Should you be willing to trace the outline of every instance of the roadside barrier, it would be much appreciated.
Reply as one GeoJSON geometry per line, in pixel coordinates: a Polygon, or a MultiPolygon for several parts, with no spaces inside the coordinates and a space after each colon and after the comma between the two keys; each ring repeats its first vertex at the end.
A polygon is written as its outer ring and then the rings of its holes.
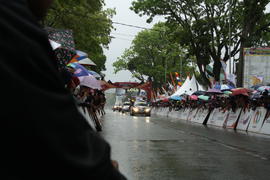
{"type": "Polygon", "coordinates": [[[269,117],[270,113],[268,112],[262,127],[260,131],[260,133],[270,135],[270,115],[269,117]]]}
{"type": "Polygon", "coordinates": [[[232,110],[228,111],[223,111],[217,108],[213,109],[211,112],[207,109],[199,108],[192,109],[190,108],[180,109],[176,112],[173,108],[171,111],[166,107],[158,108],[154,107],[152,110],[152,114],[155,114],[159,116],[169,117],[178,119],[184,121],[202,124],[213,126],[222,127],[227,129],[231,129],[250,132],[263,134],[270,135],[270,110],[269,112],[263,107],[259,107],[255,110],[245,109],[240,108],[233,112],[232,110]]]}
{"type": "Polygon", "coordinates": [[[224,123],[223,127],[229,129],[236,129],[237,123],[239,119],[240,115],[241,117],[242,108],[238,108],[234,113],[232,110],[230,110],[228,115],[225,120],[224,123]]]}
{"type": "Polygon", "coordinates": [[[191,109],[187,117],[187,121],[191,121],[195,118],[198,111],[197,107],[196,109],[191,109]]]}
{"type": "Polygon", "coordinates": [[[223,127],[224,123],[226,119],[226,117],[227,119],[229,115],[229,111],[223,111],[219,109],[215,108],[211,114],[210,115],[209,119],[207,123],[207,125],[210,125],[219,127],[223,127]]]}
{"type": "Polygon", "coordinates": [[[209,114],[210,113],[208,109],[206,109],[200,108],[197,113],[196,115],[191,121],[195,123],[204,124],[206,119],[209,114]]]}
{"type": "Polygon", "coordinates": [[[78,110],[83,116],[88,123],[92,128],[93,129],[95,130],[95,125],[89,114],[87,109],[84,107],[80,106],[79,105],[78,110]]]}
{"type": "Polygon", "coordinates": [[[251,119],[248,129],[249,132],[252,132],[259,133],[263,125],[264,120],[266,116],[267,111],[266,109],[262,107],[258,107],[254,112],[251,119]]]}
{"type": "Polygon", "coordinates": [[[100,118],[100,115],[97,113],[90,115],[88,109],[86,107],[82,106],[78,106],[78,110],[82,115],[90,126],[91,126],[93,130],[97,131],[101,131],[102,127],[101,129],[101,125],[100,123],[98,119],[100,118]],[[98,121],[99,122],[96,122],[94,121],[98,121]],[[98,118],[96,119],[93,118],[98,118]]]}
{"type": "Polygon", "coordinates": [[[242,110],[241,114],[239,118],[238,123],[236,127],[236,130],[247,131],[248,129],[249,124],[253,114],[254,114],[254,111],[252,110],[242,110]]]}

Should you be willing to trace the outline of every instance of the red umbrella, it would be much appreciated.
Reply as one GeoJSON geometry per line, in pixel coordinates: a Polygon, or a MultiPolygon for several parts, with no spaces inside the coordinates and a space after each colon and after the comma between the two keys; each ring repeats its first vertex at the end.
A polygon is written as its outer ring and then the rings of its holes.
{"type": "Polygon", "coordinates": [[[193,95],[189,97],[191,98],[189,99],[194,100],[198,100],[198,96],[194,95],[193,95]]]}
{"type": "Polygon", "coordinates": [[[232,92],[231,96],[232,95],[233,96],[238,95],[242,95],[249,96],[248,91],[249,93],[249,90],[245,88],[236,88],[238,89],[233,89],[231,90],[232,92]]]}
{"type": "Polygon", "coordinates": [[[169,102],[169,98],[165,98],[161,101],[165,102],[169,102]]]}

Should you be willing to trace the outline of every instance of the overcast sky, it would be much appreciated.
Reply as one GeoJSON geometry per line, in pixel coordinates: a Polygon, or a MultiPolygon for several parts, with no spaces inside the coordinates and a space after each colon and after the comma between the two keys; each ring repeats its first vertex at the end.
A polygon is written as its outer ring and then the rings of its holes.
{"type": "MultiPolygon", "coordinates": [[[[117,57],[119,57],[123,54],[124,50],[130,47],[131,43],[135,36],[139,32],[143,29],[134,28],[117,24],[113,24],[116,29],[111,35],[115,37],[112,41],[109,46],[109,50],[104,50],[107,57],[106,67],[107,71],[103,72],[106,74],[106,80],[110,80],[113,82],[134,81],[134,79],[131,79],[131,74],[127,71],[122,71],[116,74],[114,72],[112,64],[117,60],[117,57]]],[[[157,23],[161,19],[155,19],[153,23],[149,24],[146,22],[147,17],[140,17],[129,9],[133,0],[105,0],[106,5],[105,8],[115,8],[117,14],[113,18],[113,22],[117,22],[132,25],[144,27],[148,28],[152,28],[153,24],[157,23]]]]}

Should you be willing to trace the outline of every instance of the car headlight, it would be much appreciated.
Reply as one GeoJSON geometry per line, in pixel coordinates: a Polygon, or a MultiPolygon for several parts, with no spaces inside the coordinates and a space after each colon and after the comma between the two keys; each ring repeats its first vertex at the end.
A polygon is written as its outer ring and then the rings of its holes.
{"type": "Polygon", "coordinates": [[[138,112],[139,110],[139,108],[135,108],[137,107],[133,108],[133,111],[138,112]]]}
{"type": "Polygon", "coordinates": [[[150,108],[146,109],[145,108],[145,112],[150,112],[150,108]]]}

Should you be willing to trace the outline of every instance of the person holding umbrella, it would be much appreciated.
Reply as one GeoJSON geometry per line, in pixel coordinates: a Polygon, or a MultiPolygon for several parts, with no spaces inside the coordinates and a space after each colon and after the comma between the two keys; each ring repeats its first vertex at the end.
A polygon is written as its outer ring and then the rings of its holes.
{"type": "Polygon", "coordinates": [[[6,88],[1,88],[0,93],[3,95],[1,101],[4,105],[1,109],[1,150],[2,152],[0,156],[2,166],[1,167],[0,179],[21,179],[34,180],[63,179],[72,179],[81,180],[94,179],[98,180],[105,179],[115,180],[126,179],[115,167],[117,163],[111,160],[110,147],[108,143],[104,140],[91,128],[83,117],[78,111],[71,94],[64,86],[64,81],[58,71],[53,51],[48,40],[47,34],[38,22],[45,14],[47,9],[53,0],[0,0],[0,49],[1,53],[0,60],[0,68],[1,82],[6,88]]]}

